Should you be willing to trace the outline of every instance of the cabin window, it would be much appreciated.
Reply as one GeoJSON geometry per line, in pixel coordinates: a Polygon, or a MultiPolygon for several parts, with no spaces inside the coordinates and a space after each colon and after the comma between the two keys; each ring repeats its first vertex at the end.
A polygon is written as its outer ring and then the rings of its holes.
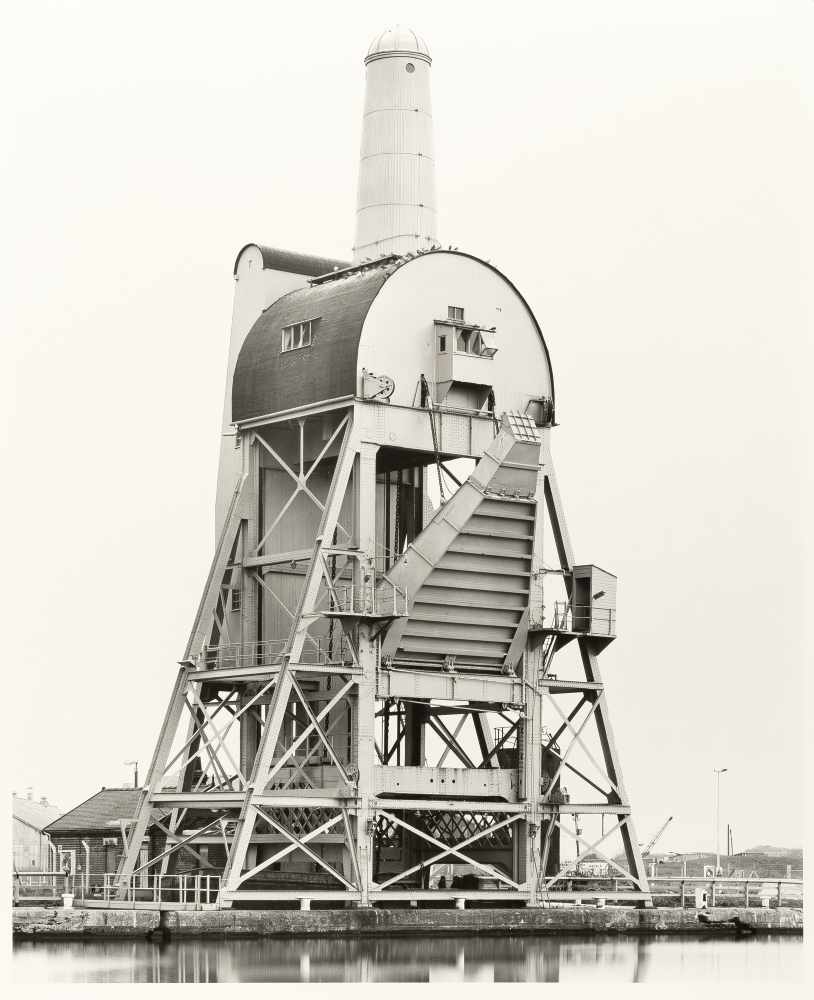
{"type": "Polygon", "coordinates": [[[476,330],[468,329],[457,330],[456,345],[456,349],[459,353],[463,353],[475,355],[480,355],[482,346],[480,332],[476,330]]]}
{"type": "Polygon", "coordinates": [[[448,306],[448,320],[456,322],[464,322],[464,308],[457,306],[448,306]]]}
{"type": "Polygon", "coordinates": [[[438,353],[445,353],[447,349],[447,336],[444,334],[438,336],[438,353]]]}
{"type": "Polygon", "coordinates": [[[282,331],[282,352],[286,352],[299,349],[310,346],[312,342],[312,333],[313,321],[305,321],[285,327],[282,331]]]}

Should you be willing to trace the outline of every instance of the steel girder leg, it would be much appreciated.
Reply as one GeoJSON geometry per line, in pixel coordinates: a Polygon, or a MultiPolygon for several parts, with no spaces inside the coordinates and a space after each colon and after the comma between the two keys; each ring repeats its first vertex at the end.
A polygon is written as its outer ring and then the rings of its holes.
{"type": "MultiPolygon", "coordinates": [[[[565,519],[563,507],[546,435],[541,453],[541,460],[545,469],[544,495],[561,567],[570,598],[574,557],[573,550],[565,519]]],[[[604,685],[598,694],[600,701],[593,714],[608,778],[617,788],[622,805],[629,806],[606,704],[604,685]]],[[[644,905],[652,905],[649,895],[649,885],[635,832],[632,813],[621,826],[621,835],[630,874],[646,897],[644,905]]],[[[596,654],[590,648],[590,638],[579,636],[578,641],[581,659],[587,682],[603,683],[596,654]]],[[[609,804],[607,812],[613,814],[613,804],[609,804]]]]}
{"type": "Polygon", "coordinates": [[[293,688],[290,665],[299,661],[323,576],[322,550],[332,539],[358,451],[352,421],[348,421],[329,492],[320,523],[313,553],[283,659],[238,820],[236,830],[223,874],[220,905],[229,905],[228,895],[239,886],[258,811],[253,804],[253,797],[263,793],[293,688]]]}
{"type": "Polygon", "coordinates": [[[169,754],[185,705],[185,698],[188,682],[189,666],[182,666],[179,670],[148,773],[145,787],[141,794],[135,818],[117,874],[117,898],[121,900],[126,898],[127,888],[137,862],[142,841],[147,830],[152,810],[152,795],[160,791],[169,754]]]}

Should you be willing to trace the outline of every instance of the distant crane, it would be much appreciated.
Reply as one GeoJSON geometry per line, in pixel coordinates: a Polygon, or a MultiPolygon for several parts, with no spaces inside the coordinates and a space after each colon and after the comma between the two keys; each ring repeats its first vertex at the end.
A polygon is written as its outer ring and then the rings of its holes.
{"type": "Polygon", "coordinates": [[[671,815],[658,830],[656,833],[642,850],[642,858],[647,857],[656,843],[661,837],[673,819],[671,815]]]}

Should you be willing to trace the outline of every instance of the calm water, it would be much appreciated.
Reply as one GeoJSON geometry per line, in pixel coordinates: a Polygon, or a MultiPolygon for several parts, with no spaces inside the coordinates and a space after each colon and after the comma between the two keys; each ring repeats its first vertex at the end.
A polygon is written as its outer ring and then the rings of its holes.
{"type": "Polygon", "coordinates": [[[749,939],[659,936],[653,937],[525,937],[430,938],[191,941],[158,945],[141,941],[115,942],[16,942],[12,970],[16,983],[335,982],[562,982],[591,979],[606,982],[801,982],[803,978],[803,943],[798,936],[772,936],[749,939]]]}

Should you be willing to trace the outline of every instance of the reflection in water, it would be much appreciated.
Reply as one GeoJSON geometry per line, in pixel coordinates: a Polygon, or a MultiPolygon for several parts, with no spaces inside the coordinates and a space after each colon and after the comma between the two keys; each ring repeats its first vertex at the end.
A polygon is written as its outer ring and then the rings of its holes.
{"type": "Polygon", "coordinates": [[[245,982],[561,982],[590,979],[613,982],[675,981],[680,980],[802,982],[802,937],[778,936],[751,938],[578,936],[497,936],[457,938],[353,938],[184,941],[156,944],[140,941],[44,941],[15,943],[13,971],[15,982],[190,983],[245,982]]]}

